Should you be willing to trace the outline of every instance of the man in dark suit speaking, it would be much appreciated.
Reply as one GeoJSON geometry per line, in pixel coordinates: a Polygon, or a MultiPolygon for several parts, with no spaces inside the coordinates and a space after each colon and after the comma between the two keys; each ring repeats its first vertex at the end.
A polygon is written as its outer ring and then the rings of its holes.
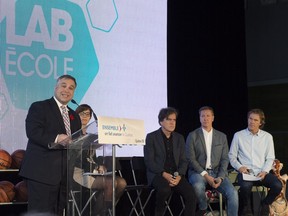
{"type": "Polygon", "coordinates": [[[189,181],[193,187],[199,202],[199,211],[197,215],[203,215],[207,214],[207,200],[205,192],[207,184],[221,193],[227,200],[227,212],[228,216],[234,216],[238,215],[238,196],[237,192],[228,178],[227,168],[229,163],[228,152],[228,146],[227,139],[225,134],[213,128],[212,124],[214,120],[214,111],[211,107],[206,106],[199,108],[199,112],[201,127],[189,133],[186,142],[186,153],[189,161],[188,176],[189,181]]]}
{"type": "Polygon", "coordinates": [[[49,149],[48,144],[53,143],[60,143],[73,133],[81,128],[81,122],[78,114],[66,106],[73,97],[75,89],[77,85],[75,78],[69,75],[63,75],[58,78],[54,91],[54,97],[43,101],[34,102],[30,107],[26,119],[26,134],[28,138],[28,142],[25,156],[20,171],[20,175],[27,180],[28,192],[28,211],[35,213],[50,213],[54,215],[63,215],[63,210],[66,204],[66,199],[67,151],[64,149],[49,149]]]}
{"type": "Polygon", "coordinates": [[[162,216],[165,210],[165,202],[171,193],[173,191],[179,194],[184,198],[185,206],[184,216],[188,216],[195,215],[196,203],[195,195],[193,189],[185,177],[187,169],[187,160],[185,156],[185,141],[182,135],[174,131],[176,126],[177,111],[173,108],[168,107],[160,110],[158,117],[158,121],[161,126],[161,128],[147,135],[146,139],[146,143],[144,147],[144,158],[147,169],[147,173],[148,183],[152,185],[156,190],[156,201],[155,216],[162,216]]]}

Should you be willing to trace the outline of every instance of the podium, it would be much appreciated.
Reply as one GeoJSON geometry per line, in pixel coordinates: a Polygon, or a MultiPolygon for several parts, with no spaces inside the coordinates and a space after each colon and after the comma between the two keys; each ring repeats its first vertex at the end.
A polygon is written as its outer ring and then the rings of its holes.
{"type": "Polygon", "coordinates": [[[76,132],[60,143],[52,143],[48,146],[52,149],[67,149],[67,205],[65,215],[70,216],[110,215],[115,216],[115,166],[116,162],[115,157],[116,146],[120,144],[144,145],[144,122],[140,120],[125,119],[121,118],[101,117],[98,116],[98,122],[94,121],[85,127],[76,132]],[[99,122],[99,131],[98,129],[99,122]]]}
{"type": "Polygon", "coordinates": [[[112,181],[115,177],[115,166],[113,171],[113,167],[112,145],[103,145],[98,143],[98,133],[97,122],[94,121],[82,129],[76,132],[69,137],[58,144],[54,143],[50,144],[50,149],[67,149],[67,207],[65,211],[65,215],[70,216],[112,215],[113,207],[113,186],[112,181]]]}

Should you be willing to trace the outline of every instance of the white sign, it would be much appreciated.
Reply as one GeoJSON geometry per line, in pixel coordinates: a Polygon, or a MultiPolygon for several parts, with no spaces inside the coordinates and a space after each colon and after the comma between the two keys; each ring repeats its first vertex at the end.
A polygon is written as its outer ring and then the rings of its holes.
{"type": "Polygon", "coordinates": [[[249,174],[242,173],[243,175],[243,180],[248,181],[260,181],[261,179],[262,178],[249,174]]]}
{"type": "Polygon", "coordinates": [[[145,143],[145,135],[144,122],[143,120],[139,120],[122,118],[118,118],[98,116],[98,131],[99,143],[104,144],[123,144],[144,145],[145,143]]]}

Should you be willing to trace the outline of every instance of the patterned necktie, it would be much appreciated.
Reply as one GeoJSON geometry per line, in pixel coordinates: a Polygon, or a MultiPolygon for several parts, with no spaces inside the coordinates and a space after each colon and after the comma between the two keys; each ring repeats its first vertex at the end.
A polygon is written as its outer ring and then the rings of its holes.
{"type": "Polygon", "coordinates": [[[66,106],[62,105],[61,107],[62,111],[62,115],[64,123],[65,125],[66,133],[69,137],[71,135],[70,122],[68,112],[66,106]]]}

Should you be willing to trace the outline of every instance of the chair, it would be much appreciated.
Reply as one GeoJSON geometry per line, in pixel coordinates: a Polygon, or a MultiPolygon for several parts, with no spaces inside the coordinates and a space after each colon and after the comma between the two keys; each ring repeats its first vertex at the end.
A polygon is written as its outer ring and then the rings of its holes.
{"type": "MultiPolygon", "coordinates": [[[[127,163],[129,163],[130,171],[131,176],[123,175],[122,169],[119,171],[120,176],[126,179],[128,183],[130,179],[130,184],[127,185],[125,190],[129,200],[132,207],[130,211],[129,216],[131,216],[134,212],[137,216],[146,215],[145,211],[150,201],[155,190],[154,188],[148,185],[147,181],[146,172],[146,168],[144,160],[144,157],[134,156],[128,160],[126,159],[118,161],[121,163],[122,168],[126,165],[127,168],[127,163]]],[[[173,191],[166,202],[166,206],[164,216],[167,212],[170,216],[174,216],[170,206],[170,203],[175,196],[173,191]]],[[[180,197],[179,195],[182,206],[180,213],[177,215],[179,216],[183,214],[185,207],[184,201],[181,195],[180,197]]]]}
{"type": "MultiPolygon", "coordinates": [[[[80,194],[83,192],[79,191],[75,191],[71,190],[70,193],[72,205],[72,211],[73,216],[75,215],[75,208],[78,214],[78,216],[81,216],[89,205],[91,201],[95,196],[96,198],[96,195],[98,191],[94,191],[92,192],[82,208],[81,207],[78,203],[77,201],[76,194],[80,194]]],[[[78,197],[81,199],[81,196],[78,197]]]]}
{"type": "MultiPolygon", "coordinates": [[[[133,177],[135,185],[139,185],[139,183],[143,185],[141,190],[137,189],[138,196],[134,203],[140,202],[139,203],[139,204],[143,210],[139,215],[143,214],[144,215],[145,215],[144,211],[151,198],[153,193],[154,193],[155,189],[150,186],[147,185],[146,168],[144,160],[144,157],[132,157],[130,161],[132,169],[133,177]],[[148,195],[144,200],[145,200],[143,204],[142,203],[141,199],[141,195],[144,189],[150,191],[148,195]]],[[[164,215],[168,212],[170,216],[174,215],[171,209],[170,204],[171,201],[175,196],[173,191],[165,203],[167,205],[163,214],[164,215]]],[[[180,216],[183,214],[185,207],[184,201],[181,195],[178,196],[181,202],[182,207],[180,213],[178,213],[178,216],[180,216]]]]}
{"type": "Polygon", "coordinates": [[[212,205],[210,204],[219,203],[219,208],[220,216],[223,216],[223,195],[219,192],[217,190],[211,189],[207,189],[205,192],[206,194],[208,205],[209,210],[211,211],[212,215],[214,215],[212,205]]]}
{"type": "MultiPolygon", "coordinates": [[[[173,191],[165,203],[166,205],[165,211],[164,211],[163,215],[165,215],[167,211],[168,211],[168,212],[170,216],[174,216],[174,215],[170,207],[170,203],[173,197],[174,193],[173,191]]],[[[178,195],[181,202],[182,207],[180,213],[179,211],[178,216],[181,216],[184,212],[185,208],[185,204],[182,196],[180,195],[178,195]]]]}
{"type": "Polygon", "coordinates": [[[147,206],[154,191],[152,187],[148,185],[146,175],[146,167],[144,161],[144,157],[131,157],[133,158],[119,160],[120,165],[123,169],[123,166],[129,166],[128,170],[130,171],[124,175],[122,169],[118,170],[119,175],[125,179],[127,183],[127,185],[125,191],[128,197],[130,203],[132,207],[130,211],[129,216],[130,216],[134,213],[138,216],[142,215],[145,216],[145,209],[147,206]],[[149,193],[145,196],[144,192],[145,192],[149,193]]]}
{"type": "MultiPolygon", "coordinates": [[[[259,211],[261,201],[267,196],[268,190],[266,187],[258,183],[260,182],[257,181],[253,183],[252,192],[256,193],[258,195],[256,199],[254,200],[253,205],[254,206],[250,205],[252,206],[254,211],[254,215],[258,215],[258,209],[259,211]]],[[[228,176],[230,180],[234,186],[238,191],[239,194],[240,192],[240,187],[238,183],[237,178],[238,173],[236,170],[232,169],[233,170],[229,170],[228,175],[228,176]]],[[[252,198],[251,201],[253,200],[252,198]]]]}
{"type": "MultiPolygon", "coordinates": [[[[72,204],[72,215],[74,216],[76,212],[78,216],[80,216],[86,214],[85,211],[89,207],[91,212],[92,204],[97,202],[98,204],[101,203],[104,205],[104,194],[104,189],[97,190],[95,189],[83,187],[79,182],[74,184],[78,186],[76,186],[69,192],[70,200],[69,200],[72,204]],[[99,199],[98,195],[101,195],[102,192],[102,196],[101,196],[103,200],[101,202],[99,199]]],[[[99,155],[98,160],[102,162],[101,164],[105,165],[105,166],[108,170],[112,169],[112,156],[100,156],[99,155]]],[[[93,176],[98,175],[96,174],[88,173],[84,173],[80,175],[93,176]]],[[[99,206],[99,209],[105,210],[102,208],[105,206],[99,206]]],[[[107,210],[110,214],[111,210],[111,209],[107,208],[107,210]]],[[[107,175],[111,175],[111,172],[107,172],[107,175]]],[[[103,177],[102,174],[101,177],[103,177]]]]}

